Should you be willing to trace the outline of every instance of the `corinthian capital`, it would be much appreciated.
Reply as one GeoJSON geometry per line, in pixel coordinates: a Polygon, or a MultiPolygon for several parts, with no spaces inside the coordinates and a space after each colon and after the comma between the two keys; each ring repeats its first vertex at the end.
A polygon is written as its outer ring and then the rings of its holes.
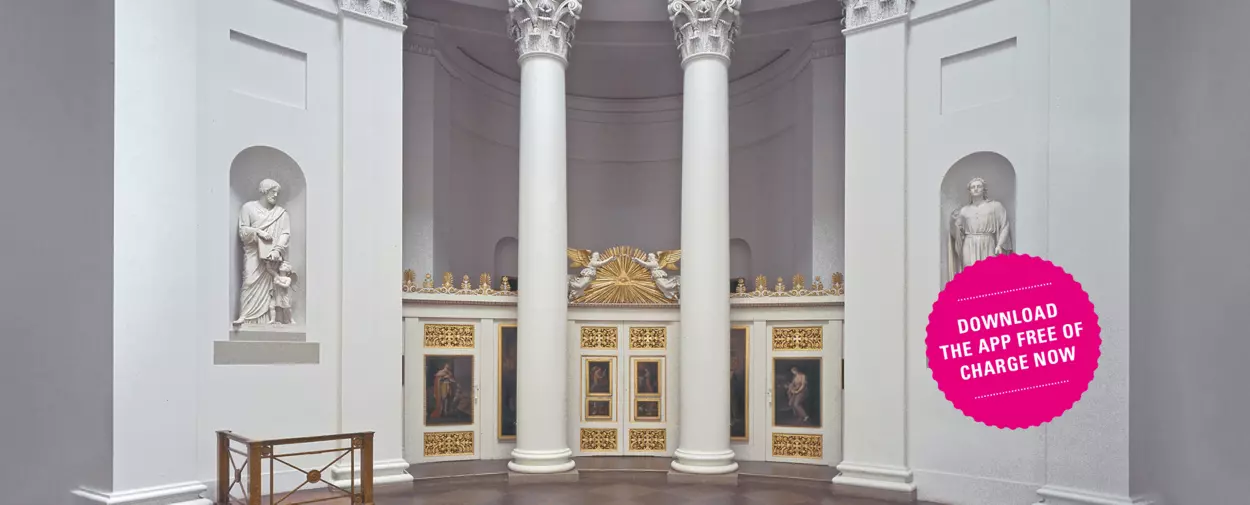
{"type": "Polygon", "coordinates": [[[538,53],[551,55],[565,61],[573,39],[575,25],[582,7],[579,0],[509,0],[508,26],[510,35],[515,39],[520,57],[538,53]]]}
{"type": "Polygon", "coordinates": [[[740,16],[739,11],[742,0],[669,0],[668,9],[670,19],[673,23],[679,51],[683,62],[693,57],[701,55],[714,55],[728,59],[731,54],[733,40],[736,36],[740,27],[740,16]]]}

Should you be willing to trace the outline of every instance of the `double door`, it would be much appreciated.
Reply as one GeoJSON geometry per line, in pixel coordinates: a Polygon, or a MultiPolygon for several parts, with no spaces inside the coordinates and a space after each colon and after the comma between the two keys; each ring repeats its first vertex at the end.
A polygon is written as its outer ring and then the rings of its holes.
{"type": "Polygon", "coordinates": [[[576,361],[569,369],[574,380],[569,389],[572,402],[569,412],[578,414],[572,424],[575,454],[582,456],[611,455],[664,456],[673,454],[672,429],[675,425],[676,387],[671,372],[675,354],[670,351],[675,340],[675,325],[670,322],[646,322],[584,321],[571,324],[570,330],[576,361]]]}
{"type": "Polygon", "coordinates": [[[766,429],[764,440],[767,461],[828,465],[840,462],[842,393],[841,321],[823,321],[804,324],[799,322],[767,325],[768,338],[764,342],[766,378],[764,401],[766,429]]]}

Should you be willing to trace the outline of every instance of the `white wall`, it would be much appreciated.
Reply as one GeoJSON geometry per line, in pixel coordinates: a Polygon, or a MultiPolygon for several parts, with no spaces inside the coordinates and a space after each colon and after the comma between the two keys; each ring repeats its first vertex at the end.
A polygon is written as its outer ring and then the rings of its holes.
{"type": "Polygon", "coordinates": [[[849,212],[847,247],[848,291],[856,295],[847,300],[847,459],[855,464],[886,466],[866,473],[891,484],[902,475],[894,470],[911,470],[920,499],[965,504],[1033,503],[1046,496],[1048,503],[1119,503],[1127,500],[1128,349],[1127,44],[1126,3],[1024,0],[954,1],[918,2],[908,21],[872,27],[847,35],[847,203],[849,212]],[[1103,330],[1103,357],[1091,387],[1075,407],[1050,424],[1025,430],[1000,430],[977,423],[953,408],[934,384],[924,358],[926,319],[942,285],[943,180],[960,159],[977,152],[995,152],[1010,162],[1016,188],[990,187],[991,195],[1014,196],[1015,250],[1049,258],[1072,273],[1092,296],[1103,330]],[[905,387],[896,390],[895,364],[905,364],[905,387]],[[894,400],[905,400],[904,425],[897,424],[894,400]],[[906,354],[894,352],[894,337],[902,331],[906,354]],[[894,270],[905,271],[904,286],[894,286],[894,270]],[[905,250],[904,260],[895,264],[893,248],[905,250]],[[896,154],[898,138],[904,139],[905,156],[896,154]],[[896,206],[906,210],[902,221],[892,215],[896,206]],[[907,440],[902,455],[894,447],[897,440],[907,440]],[[904,326],[895,323],[900,311],[906,314],[904,326]],[[902,304],[895,299],[900,287],[906,295],[902,304]],[[905,89],[896,94],[895,82],[905,82],[905,89]]]}
{"type": "Polygon", "coordinates": [[[1243,252],[1250,248],[1246,227],[1250,150],[1245,91],[1250,74],[1247,56],[1250,45],[1242,22],[1250,13],[1250,4],[1201,0],[1182,3],[1152,0],[1137,0],[1132,8],[1132,184],[1131,189],[1132,355],[1130,440],[1132,453],[1131,486],[1135,494],[1156,494],[1165,505],[1246,502],[1245,456],[1250,450],[1244,419],[1250,418],[1245,389],[1250,377],[1244,358],[1250,354],[1245,328],[1250,327],[1245,286],[1250,285],[1250,266],[1243,252]]]}
{"type": "Polygon", "coordinates": [[[112,441],[113,233],[113,106],[114,4],[110,1],[85,3],[74,0],[55,0],[7,4],[0,22],[0,60],[0,151],[4,157],[0,186],[0,227],[7,241],[0,253],[0,284],[4,292],[0,310],[5,347],[0,354],[0,397],[5,402],[0,422],[4,429],[0,444],[7,453],[0,479],[7,503],[66,503],[77,485],[106,491],[112,486],[112,441]]]}
{"type": "MultiPolygon", "coordinates": [[[[435,105],[407,106],[405,122],[425,127],[431,119],[412,116],[433,114],[434,127],[416,137],[406,135],[405,268],[418,268],[432,247],[434,278],[439,282],[443,271],[452,271],[457,279],[490,271],[497,280],[495,250],[501,239],[516,237],[519,119],[516,103],[517,84],[485,69],[452,47],[443,47],[436,58],[411,50],[406,57],[405,84],[408,94],[426,93],[433,82],[435,105]],[[412,200],[426,194],[410,183],[414,180],[433,181],[433,242],[420,237],[423,202],[412,200]],[[421,172],[432,161],[434,174],[421,172]],[[446,159],[437,150],[448,145],[446,159]],[[441,104],[447,104],[447,122],[441,104]],[[433,137],[446,134],[445,142],[433,137]]],[[[841,111],[829,97],[839,93],[840,58],[821,59],[818,90],[806,57],[783,59],[763,74],[777,74],[762,86],[737,86],[730,111],[731,237],[745,240],[752,250],[751,278],[758,274],[789,279],[795,273],[826,276],[841,268],[840,144],[832,142],[841,125],[841,111]],[[828,271],[813,272],[813,200],[820,191],[834,193],[833,202],[819,207],[821,228],[829,230],[820,247],[837,250],[819,263],[828,271]],[[826,169],[827,189],[812,188],[815,163],[826,169]],[[813,153],[836,150],[817,160],[813,153]]],[[[679,97],[636,100],[569,98],[569,246],[600,250],[621,244],[656,250],[680,248],[681,103],[679,97]]]]}

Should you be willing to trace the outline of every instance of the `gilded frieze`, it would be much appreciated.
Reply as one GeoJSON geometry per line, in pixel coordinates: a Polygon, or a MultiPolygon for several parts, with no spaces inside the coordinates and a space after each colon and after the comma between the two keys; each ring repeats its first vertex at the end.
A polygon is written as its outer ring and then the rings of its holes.
{"type": "Polygon", "coordinates": [[[663,327],[631,327],[629,333],[630,343],[630,349],[666,349],[666,344],[667,328],[663,327]]]}
{"type": "Polygon", "coordinates": [[[424,440],[424,457],[461,456],[474,455],[474,431],[459,431],[457,432],[428,432],[423,434],[424,440]]]}
{"type": "Polygon", "coordinates": [[[617,433],[617,429],[613,428],[580,428],[580,450],[583,452],[613,452],[618,450],[617,433]]]}
{"type": "Polygon", "coordinates": [[[471,349],[475,347],[475,326],[470,324],[425,324],[424,329],[424,347],[429,348],[471,349]]]}
{"type": "Polygon", "coordinates": [[[580,346],[584,349],[616,349],[618,344],[618,334],[617,327],[613,326],[583,326],[580,330],[580,346]]]}
{"type": "Polygon", "coordinates": [[[820,350],[823,346],[823,332],[821,327],[817,326],[810,327],[777,327],[772,329],[772,346],[774,350],[785,350],[789,351],[800,350],[820,350]]]}
{"type": "Polygon", "coordinates": [[[821,435],[796,434],[772,433],[772,457],[815,459],[821,459],[823,455],[823,439],[821,435]]]}
{"type": "Polygon", "coordinates": [[[630,452],[666,452],[666,429],[660,428],[654,429],[629,429],[628,431],[630,452]]]}

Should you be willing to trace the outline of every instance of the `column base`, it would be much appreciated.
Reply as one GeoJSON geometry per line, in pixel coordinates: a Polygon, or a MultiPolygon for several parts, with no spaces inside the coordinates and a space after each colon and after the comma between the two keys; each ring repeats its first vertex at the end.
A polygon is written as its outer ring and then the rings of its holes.
{"type": "Polygon", "coordinates": [[[714,485],[723,485],[736,486],[738,483],[738,473],[735,471],[730,473],[712,474],[707,474],[687,473],[670,470],[667,475],[667,482],[671,484],[691,484],[714,485]]]}
{"type": "Polygon", "coordinates": [[[737,471],[739,465],[733,461],[735,453],[731,450],[713,452],[688,450],[679,448],[674,453],[674,459],[671,465],[672,470],[681,473],[703,475],[729,474],[737,471]]]}
{"type": "Polygon", "coordinates": [[[832,479],[835,494],[839,494],[905,503],[914,503],[917,498],[916,486],[912,481],[912,473],[904,467],[848,463],[844,462],[835,466],[840,473],[832,479]]]}
{"type": "Polygon", "coordinates": [[[1079,489],[1048,485],[1038,489],[1037,494],[1043,499],[1036,505],[1148,505],[1155,503],[1148,497],[1140,497],[1132,498],[1125,496],[1119,496],[1093,492],[1079,489]]]}
{"type": "Polygon", "coordinates": [[[569,448],[555,450],[541,451],[534,451],[514,449],[511,454],[514,460],[508,463],[508,467],[511,472],[527,474],[552,474],[568,472],[574,470],[575,462],[571,460],[572,452],[569,448]]]}
{"type": "Polygon", "coordinates": [[[571,483],[579,481],[579,472],[576,470],[554,473],[522,473],[509,471],[507,479],[509,485],[538,484],[561,483],[571,483]]]}

